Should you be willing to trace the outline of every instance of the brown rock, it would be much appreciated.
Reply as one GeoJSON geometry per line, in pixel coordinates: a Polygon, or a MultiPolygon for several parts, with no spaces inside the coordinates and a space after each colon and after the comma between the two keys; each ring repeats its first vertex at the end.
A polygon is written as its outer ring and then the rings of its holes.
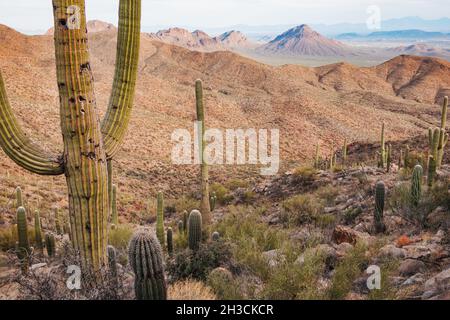
{"type": "Polygon", "coordinates": [[[418,260],[408,259],[404,261],[403,261],[400,266],[398,270],[401,276],[411,276],[417,273],[422,272],[425,270],[425,265],[422,261],[418,260]]]}

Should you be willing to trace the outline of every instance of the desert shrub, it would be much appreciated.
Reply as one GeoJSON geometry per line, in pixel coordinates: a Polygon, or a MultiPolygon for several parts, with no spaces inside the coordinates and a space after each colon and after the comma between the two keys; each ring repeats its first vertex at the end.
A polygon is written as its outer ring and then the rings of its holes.
{"type": "Polygon", "coordinates": [[[399,265],[399,261],[392,259],[385,261],[379,265],[381,273],[381,278],[380,289],[372,290],[369,292],[368,297],[369,300],[392,300],[396,298],[396,289],[395,285],[391,282],[392,276],[397,272],[399,265]]]}
{"type": "Polygon", "coordinates": [[[331,206],[335,205],[335,200],[337,196],[338,196],[340,192],[339,188],[331,185],[325,185],[327,186],[320,187],[315,193],[318,198],[324,201],[324,205],[327,206],[331,206]]]}
{"type": "Polygon", "coordinates": [[[317,171],[313,167],[307,166],[297,167],[293,172],[293,177],[295,182],[298,183],[306,183],[314,181],[317,171]]]}
{"type": "Polygon", "coordinates": [[[231,272],[223,268],[216,268],[208,275],[207,279],[207,283],[213,290],[217,296],[221,300],[239,300],[243,298],[239,290],[239,284],[235,280],[231,272]]]}
{"type": "Polygon", "coordinates": [[[354,280],[361,275],[361,274],[368,266],[368,260],[365,254],[367,247],[361,243],[357,243],[353,249],[337,264],[334,274],[332,278],[332,284],[329,290],[328,294],[330,299],[334,299],[341,300],[345,298],[347,294],[351,291],[354,280]]]}
{"type": "Polygon", "coordinates": [[[200,202],[197,200],[190,197],[184,196],[181,197],[176,199],[171,202],[176,211],[177,212],[181,213],[185,211],[190,212],[194,210],[199,208],[200,202]]]}
{"type": "Polygon", "coordinates": [[[205,281],[210,271],[219,267],[228,267],[232,262],[232,256],[230,246],[226,243],[222,241],[219,241],[206,244],[201,244],[199,250],[195,251],[188,249],[183,250],[177,253],[173,259],[168,262],[168,272],[174,282],[175,281],[192,278],[205,281]]]}
{"type": "Polygon", "coordinates": [[[318,254],[308,250],[303,253],[304,260],[301,264],[297,259],[301,252],[290,246],[286,246],[282,251],[284,259],[278,262],[277,266],[271,268],[269,277],[266,279],[264,288],[261,293],[261,299],[286,300],[290,300],[297,299],[301,300],[312,299],[321,299],[324,295],[324,290],[318,284],[325,268],[325,260],[323,254],[318,254]]]}
{"type": "MultiPolygon", "coordinates": [[[[16,243],[18,238],[17,233],[17,227],[16,225],[12,225],[5,228],[0,229],[0,250],[5,252],[16,248],[16,243]]],[[[30,245],[30,246],[34,246],[35,244],[34,228],[29,224],[28,229],[28,237],[30,245]]]]}
{"type": "Polygon", "coordinates": [[[299,226],[306,223],[312,223],[316,222],[317,218],[323,209],[321,202],[317,200],[314,196],[307,194],[303,195],[297,195],[290,198],[282,202],[282,207],[288,215],[289,223],[299,226]]]}
{"type": "Polygon", "coordinates": [[[361,215],[363,211],[361,207],[358,207],[354,208],[350,208],[345,211],[343,215],[343,219],[344,223],[348,225],[354,223],[357,217],[361,215]]]}
{"type": "Polygon", "coordinates": [[[252,191],[248,190],[247,190],[243,192],[239,200],[244,204],[253,204],[255,200],[256,196],[256,193],[252,191]]]}
{"type": "Polygon", "coordinates": [[[123,265],[127,265],[128,258],[127,251],[129,242],[133,234],[133,228],[129,225],[118,225],[115,229],[109,230],[108,239],[109,240],[108,244],[112,246],[117,250],[117,254],[118,262],[123,265]]]}
{"type": "Polygon", "coordinates": [[[230,189],[228,190],[234,191],[240,188],[248,188],[249,186],[249,182],[241,179],[229,179],[225,184],[225,188],[230,189]]]}
{"type": "Polygon", "coordinates": [[[207,286],[202,282],[194,280],[184,280],[172,284],[168,286],[168,299],[171,300],[216,300],[216,297],[214,293],[211,288],[207,286]]]}
{"type": "Polygon", "coordinates": [[[226,218],[219,222],[216,228],[223,238],[233,243],[232,250],[233,255],[238,265],[255,274],[263,278],[267,277],[270,272],[267,266],[267,263],[261,253],[280,248],[282,244],[286,242],[286,236],[282,231],[272,228],[265,223],[260,221],[260,212],[256,209],[249,207],[230,207],[230,211],[226,218]]]}
{"type": "Polygon", "coordinates": [[[210,186],[210,193],[215,192],[215,193],[217,197],[217,202],[222,205],[224,205],[228,204],[233,200],[233,196],[230,191],[229,189],[218,183],[215,183],[210,186]]]}

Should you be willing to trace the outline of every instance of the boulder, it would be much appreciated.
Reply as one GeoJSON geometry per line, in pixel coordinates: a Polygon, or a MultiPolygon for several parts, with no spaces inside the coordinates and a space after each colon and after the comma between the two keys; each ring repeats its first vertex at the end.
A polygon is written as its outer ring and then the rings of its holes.
{"type": "Polygon", "coordinates": [[[402,262],[398,269],[399,274],[403,276],[411,276],[420,272],[424,271],[426,266],[425,265],[423,261],[411,259],[407,259],[402,262]]]}
{"type": "Polygon", "coordinates": [[[381,248],[379,252],[379,257],[384,258],[404,259],[406,256],[407,251],[402,248],[398,248],[394,245],[390,244],[381,248]]]}

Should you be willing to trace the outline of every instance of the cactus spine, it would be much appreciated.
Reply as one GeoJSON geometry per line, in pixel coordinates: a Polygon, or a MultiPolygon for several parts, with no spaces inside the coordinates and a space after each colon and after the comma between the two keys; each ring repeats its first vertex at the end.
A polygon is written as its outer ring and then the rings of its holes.
{"type": "Polygon", "coordinates": [[[376,185],[375,196],[375,210],[374,215],[375,229],[376,233],[381,233],[385,231],[385,226],[383,221],[383,217],[385,202],[385,185],[383,181],[379,181],[376,185]]]}
{"type": "Polygon", "coordinates": [[[46,248],[47,252],[49,258],[54,258],[56,255],[56,242],[54,234],[50,233],[47,233],[45,237],[46,248]]]}
{"type": "Polygon", "coordinates": [[[413,171],[412,177],[411,192],[411,197],[413,205],[417,207],[420,201],[422,190],[422,183],[423,169],[421,165],[416,165],[413,171]]]}
{"type": "Polygon", "coordinates": [[[171,227],[169,227],[167,231],[167,250],[170,257],[171,255],[172,257],[174,248],[173,245],[173,231],[171,227]]]}
{"type": "Polygon", "coordinates": [[[40,216],[39,211],[36,210],[35,213],[34,219],[35,225],[34,223],[35,231],[35,237],[36,247],[42,254],[43,249],[43,245],[42,230],[40,216]]]}
{"type": "Polygon", "coordinates": [[[198,250],[199,248],[202,237],[202,217],[201,213],[197,210],[193,210],[189,216],[188,227],[188,240],[189,248],[194,251],[198,250]]]}
{"type": "Polygon", "coordinates": [[[196,108],[198,132],[199,160],[200,164],[201,176],[201,196],[200,211],[202,212],[205,224],[209,224],[212,218],[211,213],[210,207],[209,182],[209,169],[204,156],[206,144],[205,137],[205,114],[204,109],[203,86],[201,80],[197,80],[195,84],[196,92],[196,108]]]}
{"type": "Polygon", "coordinates": [[[139,57],[140,35],[141,0],[120,0],[119,9],[119,24],[114,81],[107,111],[102,123],[98,119],[92,72],[89,56],[86,23],[85,0],[53,0],[55,57],[56,62],[57,84],[59,88],[61,129],[64,143],[64,154],[51,154],[30,141],[24,133],[14,115],[8,100],[2,76],[0,75],[0,144],[6,154],[20,166],[34,173],[44,175],[65,175],[68,187],[69,209],[72,224],[73,244],[80,256],[83,265],[97,270],[107,263],[107,220],[109,216],[109,204],[107,192],[107,168],[106,161],[116,155],[123,141],[133,105],[139,57]]]}
{"type": "Polygon", "coordinates": [[[112,186],[112,191],[111,196],[112,194],[111,201],[111,220],[112,224],[116,225],[116,227],[119,223],[118,222],[117,203],[117,186],[115,185],[112,186]]]}
{"type": "Polygon", "coordinates": [[[145,231],[138,231],[131,240],[129,246],[129,261],[135,275],[135,294],[137,300],[167,300],[167,295],[166,282],[164,276],[164,271],[162,250],[159,241],[153,233],[149,233],[145,231]]]}
{"type": "Polygon", "coordinates": [[[17,253],[17,257],[19,258],[22,270],[25,274],[28,270],[29,262],[29,255],[31,251],[30,248],[28,236],[28,227],[27,223],[26,210],[22,207],[17,208],[17,232],[18,236],[17,253]]]}
{"type": "Polygon", "coordinates": [[[159,192],[157,196],[157,216],[156,229],[156,233],[157,237],[160,242],[161,246],[164,247],[165,243],[164,221],[164,201],[162,192],[159,192]]]}

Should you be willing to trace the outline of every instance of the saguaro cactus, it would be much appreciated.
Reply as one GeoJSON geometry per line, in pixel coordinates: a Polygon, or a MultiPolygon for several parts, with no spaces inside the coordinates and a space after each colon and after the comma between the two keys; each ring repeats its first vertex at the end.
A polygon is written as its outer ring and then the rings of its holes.
{"type": "Polygon", "coordinates": [[[172,256],[174,247],[173,246],[173,231],[171,227],[169,227],[167,231],[167,249],[169,256],[172,256]]]}
{"type": "Polygon", "coordinates": [[[162,192],[159,192],[157,196],[157,216],[156,229],[156,233],[157,237],[160,242],[161,246],[164,247],[165,243],[164,221],[164,200],[162,192]]]}
{"type": "Polygon", "coordinates": [[[214,192],[213,191],[210,197],[210,210],[213,211],[215,210],[217,199],[216,193],[214,192]]]}
{"type": "Polygon", "coordinates": [[[430,155],[428,161],[428,166],[427,183],[430,188],[433,185],[436,173],[436,169],[437,165],[436,161],[432,155],[430,155]]]}
{"type": "Polygon", "coordinates": [[[383,181],[379,181],[376,185],[375,194],[375,204],[374,221],[375,229],[376,233],[381,233],[385,231],[385,226],[383,221],[383,217],[385,202],[385,185],[383,181]]]}
{"type": "Polygon", "coordinates": [[[111,284],[115,294],[117,295],[117,293],[119,285],[118,270],[117,265],[117,256],[116,249],[112,246],[109,245],[107,248],[108,261],[109,273],[111,284]]]}
{"type": "Polygon", "coordinates": [[[56,209],[55,207],[54,212],[55,230],[58,235],[62,235],[63,234],[63,230],[62,225],[63,227],[61,216],[59,211],[57,207],[56,209]]]}
{"type": "Polygon", "coordinates": [[[423,169],[421,165],[416,165],[413,171],[412,177],[411,190],[411,196],[412,202],[414,206],[418,206],[418,205],[420,201],[422,190],[422,185],[423,169]]]}
{"type": "Polygon", "coordinates": [[[135,274],[135,294],[137,300],[167,300],[167,295],[166,282],[164,276],[164,271],[162,250],[159,242],[155,235],[146,231],[138,231],[131,240],[129,246],[129,262],[135,274]]]}
{"type": "Polygon", "coordinates": [[[36,247],[42,254],[43,249],[43,245],[42,230],[40,216],[38,209],[37,211],[36,209],[34,219],[35,225],[34,223],[35,231],[35,237],[36,247]]]}
{"type": "Polygon", "coordinates": [[[189,216],[188,227],[188,240],[189,248],[194,251],[198,250],[202,237],[202,217],[201,213],[197,210],[193,210],[189,216]]]}
{"type": "Polygon", "coordinates": [[[209,171],[208,166],[205,160],[204,154],[206,145],[205,136],[205,115],[204,110],[203,89],[202,80],[197,80],[195,84],[196,90],[196,104],[197,122],[199,126],[198,130],[199,156],[201,175],[201,197],[200,210],[202,213],[205,224],[209,224],[212,218],[211,213],[210,207],[209,182],[209,171]]]}
{"type": "Polygon", "coordinates": [[[46,248],[47,252],[49,258],[54,258],[56,255],[56,240],[54,234],[51,233],[47,233],[45,237],[46,248]]]}
{"type": "Polygon", "coordinates": [[[96,113],[96,102],[93,83],[93,75],[89,58],[85,8],[85,0],[53,0],[54,26],[54,38],[57,78],[60,100],[60,112],[61,126],[64,145],[64,153],[58,155],[50,154],[29,140],[14,116],[7,97],[3,79],[0,74],[0,144],[5,153],[20,166],[34,173],[45,175],[65,175],[67,181],[69,198],[69,209],[74,247],[80,254],[84,265],[97,269],[107,263],[107,242],[106,235],[109,212],[107,185],[107,160],[113,158],[121,145],[128,125],[133,104],[138,64],[140,37],[141,0],[121,0],[119,6],[119,26],[114,81],[107,111],[101,124],[96,113]]]}
{"type": "Polygon", "coordinates": [[[385,168],[386,166],[386,161],[387,157],[386,154],[385,135],[385,125],[386,124],[382,123],[381,135],[380,144],[380,157],[378,165],[381,168],[385,168]]]}
{"type": "MultiPolygon", "coordinates": [[[[23,204],[22,191],[20,187],[17,187],[16,190],[16,208],[23,207],[23,204]]],[[[1,86],[1,83],[2,82],[0,82],[0,84],[1,86]]],[[[1,77],[1,74],[0,75],[0,76],[1,77]]],[[[1,81],[1,79],[1,78],[0,79],[0,80],[1,81]]]]}
{"type": "Polygon", "coordinates": [[[111,195],[112,195],[111,200],[111,223],[117,226],[118,225],[118,221],[117,202],[117,186],[115,185],[113,185],[111,195]]]}
{"type": "Polygon", "coordinates": [[[25,208],[19,207],[17,210],[17,229],[18,237],[17,252],[16,252],[21,264],[22,271],[25,273],[28,271],[29,261],[30,248],[28,236],[28,229],[26,213],[25,208]]]}
{"type": "Polygon", "coordinates": [[[449,135],[446,132],[447,111],[448,109],[448,99],[447,95],[444,99],[444,100],[442,108],[441,121],[440,132],[438,148],[438,152],[437,165],[439,169],[441,167],[444,154],[444,149],[448,142],[449,135]]]}

